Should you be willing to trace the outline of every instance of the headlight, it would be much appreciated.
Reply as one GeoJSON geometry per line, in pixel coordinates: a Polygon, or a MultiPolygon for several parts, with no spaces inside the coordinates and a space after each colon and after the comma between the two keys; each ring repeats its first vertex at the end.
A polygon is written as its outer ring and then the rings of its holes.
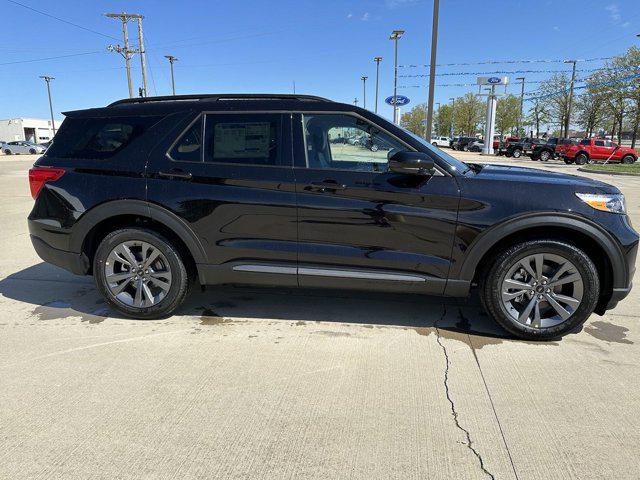
{"type": "Polygon", "coordinates": [[[597,210],[621,214],[626,214],[626,208],[624,194],[596,194],[576,193],[576,196],[581,200],[593,208],[597,210]]]}

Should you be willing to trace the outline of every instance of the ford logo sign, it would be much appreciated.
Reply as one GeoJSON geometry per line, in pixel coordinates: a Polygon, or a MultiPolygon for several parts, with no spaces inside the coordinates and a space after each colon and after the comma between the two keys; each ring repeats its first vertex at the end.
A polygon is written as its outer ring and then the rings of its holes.
{"type": "Polygon", "coordinates": [[[410,103],[410,99],[408,97],[400,95],[396,95],[398,96],[391,96],[385,99],[385,103],[390,104],[388,105],[395,106],[393,105],[400,107],[406,105],[410,103]]]}
{"type": "Polygon", "coordinates": [[[502,78],[498,77],[491,77],[487,79],[487,83],[492,84],[498,84],[502,82],[502,78]]]}

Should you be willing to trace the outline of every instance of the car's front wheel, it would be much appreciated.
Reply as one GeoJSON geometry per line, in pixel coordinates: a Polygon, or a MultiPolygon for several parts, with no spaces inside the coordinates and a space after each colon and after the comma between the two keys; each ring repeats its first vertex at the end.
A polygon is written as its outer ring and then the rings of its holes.
{"type": "Polygon", "coordinates": [[[522,150],[518,149],[514,149],[513,153],[513,157],[516,158],[520,158],[522,154],[522,150]]]}
{"type": "Polygon", "coordinates": [[[637,160],[631,155],[626,155],[622,158],[621,163],[626,164],[631,164],[635,162],[637,160]]]}
{"type": "Polygon", "coordinates": [[[110,306],[129,317],[144,319],[167,317],[180,306],[187,295],[189,283],[185,265],[178,251],[169,241],[155,231],[136,228],[126,228],[109,233],[99,245],[94,258],[93,271],[97,288],[110,306]]]}
{"type": "Polygon", "coordinates": [[[555,338],[573,330],[584,323],[596,307],[599,295],[600,283],[596,267],[587,254],[580,249],[562,241],[549,239],[523,242],[512,246],[498,254],[483,281],[481,287],[481,299],[486,309],[503,328],[522,339],[543,340],[555,338]]]}
{"type": "Polygon", "coordinates": [[[11,155],[12,153],[12,151],[8,149],[5,149],[4,152],[6,155],[11,155]]]}
{"type": "Polygon", "coordinates": [[[579,153],[575,158],[575,163],[578,165],[584,165],[588,163],[589,161],[589,157],[584,153],[579,153]]]}
{"type": "Polygon", "coordinates": [[[551,155],[549,154],[551,153],[545,150],[541,152],[539,157],[541,161],[545,162],[549,160],[551,155]]]}

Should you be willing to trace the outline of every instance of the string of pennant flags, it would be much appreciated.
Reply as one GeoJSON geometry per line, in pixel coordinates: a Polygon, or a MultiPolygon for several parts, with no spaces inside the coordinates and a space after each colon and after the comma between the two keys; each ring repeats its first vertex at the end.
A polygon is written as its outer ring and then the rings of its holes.
{"type": "MultiPolygon", "coordinates": [[[[618,85],[636,79],[640,79],[640,74],[634,74],[628,76],[610,81],[598,83],[599,84],[588,84],[575,87],[574,86],[574,90],[590,89],[594,89],[609,86],[618,85]]],[[[559,91],[548,94],[533,97],[524,99],[525,102],[528,101],[544,100],[545,99],[564,94],[571,89],[567,88],[559,91]]],[[[593,93],[587,92],[587,95],[591,95],[593,93]]]]}
{"type": "MultiPolygon", "coordinates": [[[[514,60],[491,60],[475,62],[445,63],[435,65],[438,67],[468,66],[481,65],[516,64],[548,63],[564,63],[568,61],[565,59],[542,59],[518,60],[512,59],[514,60]]],[[[575,61],[580,63],[587,62],[604,61],[609,60],[613,57],[597,57],[599,58],[580,59],[575,61]]],[[[430,67],[430,64],[406,64],[402,65],[398,65],[398,68],[426,68],[430,67]]]]}
{"type": "MultiPolygon", "coordinates": [[[[571,73],[571,69],[567,70],[562,70],[508,70],[477,72],[459,72],[451,73],[453,72],[439,73],[435,74],[435,76],[467,76],[490,75],[513,74],[547,73],[571,73]]],[[[398,75],[398,78],[422,78],[429,77],[429,74],[409,74],[405,75],[398,75]]],[[[593,69],[576,69],[576,72],[594,72],[604,70],[601,68],[593,69]]]]}

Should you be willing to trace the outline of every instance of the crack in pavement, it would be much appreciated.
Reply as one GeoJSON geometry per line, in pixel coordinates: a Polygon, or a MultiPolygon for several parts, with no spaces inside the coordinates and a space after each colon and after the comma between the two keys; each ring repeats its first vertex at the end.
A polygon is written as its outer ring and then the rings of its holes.
{"type": "Polygon", "coordinates": [[[483,473],[493,480],[495,480],[494,475],[487,470],[482,457],[478,451],[474,448],[469,431],[460,424],[458,417],[458,413],[456,409],[455,404],[451,396],[448,381],[450,362],[447,350],[443,343],[442,344],[438,323],[445,318],[447,312],[446,305],[443,305],[443,315],[433,324],[436,332],[436,340],[442,349],[445,357],[445,363],[444,384],[446,396],[450,404],[452,413],[456,427],[464,433],[466,440],[465,445],[475,456],[478,460],[483,473]]]}

